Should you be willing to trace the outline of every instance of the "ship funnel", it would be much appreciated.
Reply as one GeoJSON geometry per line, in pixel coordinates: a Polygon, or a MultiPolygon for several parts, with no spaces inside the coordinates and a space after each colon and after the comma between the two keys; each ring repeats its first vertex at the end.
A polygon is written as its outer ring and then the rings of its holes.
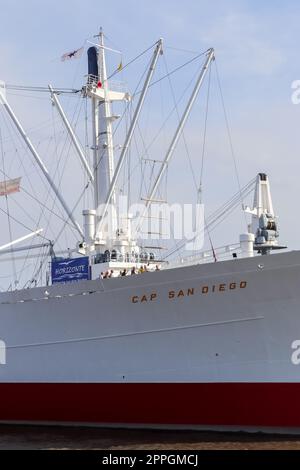
{"type": "Polygon", "coordinates": [[[90,47],[87,52],[88,58],[88,73],[89,77],[94,78],[94,80],[98,79],[99,74],[98,65],[98,53],[96,47],[90,47]]]}

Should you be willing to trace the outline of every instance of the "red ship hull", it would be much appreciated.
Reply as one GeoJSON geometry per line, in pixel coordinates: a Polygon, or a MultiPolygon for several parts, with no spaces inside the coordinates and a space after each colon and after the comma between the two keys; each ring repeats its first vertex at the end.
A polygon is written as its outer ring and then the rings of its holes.
{"type": "Polygon", "coordinates": [[[122,384],[84,383],[2,383],[0,387],[1,398],[0,413],[0,420],[6,422],[67,423],[135,426],[133,425],[176,427],[221,427],[232,426],[239,429],[272,427],[273,428],[300,428],[300,409],[298,405],[300,390],[300,383],[132,383],[122,384]]]}

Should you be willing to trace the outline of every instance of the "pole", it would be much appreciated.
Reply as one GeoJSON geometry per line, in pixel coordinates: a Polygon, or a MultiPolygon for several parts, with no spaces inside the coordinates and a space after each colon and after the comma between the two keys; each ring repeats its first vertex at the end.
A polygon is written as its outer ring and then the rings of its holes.
{"type": "Polygon", "coordinates": [[[21,242],[33,237],[37,235],[40,235],[43,231],[43,229],[39,229],[39,230],[33,232],[27,235],[13,241],[4,245],[0,246],[0,251],[4,250],[21,242]]]}

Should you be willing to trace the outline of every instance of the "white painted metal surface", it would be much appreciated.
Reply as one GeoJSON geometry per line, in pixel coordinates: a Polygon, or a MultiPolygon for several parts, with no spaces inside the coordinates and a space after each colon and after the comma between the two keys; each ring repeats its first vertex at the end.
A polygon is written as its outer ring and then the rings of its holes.
{"type": "Polygon", "coordinates": [[[300,302],[300,251],[265,256],[263,269],[259,264],[261,257],[228,261],[107,280],[85,281],[75,284],[30,289],[0,294],[1,339],[7,346],[6,366],[0,366],[0,382],[228,382],[299,382],[299,368],[291,362],[292,349],[291,345],[300,330],[299,306],[300,302]]]}

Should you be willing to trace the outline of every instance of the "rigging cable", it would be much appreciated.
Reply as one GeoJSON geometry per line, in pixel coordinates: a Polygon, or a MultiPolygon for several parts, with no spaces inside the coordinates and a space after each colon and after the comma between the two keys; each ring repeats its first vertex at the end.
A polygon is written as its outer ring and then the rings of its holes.
{"type": "MultiPolygon", "coordinates": [[[[156,134],[150,143],[147,147],[146,151],[148,152],[151,147],[157,139],[166,125],[168,121],[172,116],[175,111],[176,111],[179,104],[185,96],[189,88],[194,81],[194,80],[197,75],[198,71],[193,75],[193,76],[190,81],[185,88],[183,92],[179,98],[170,112],[166,118],[156,134]]],[[[194,183],[196,188],[197,188],[197,186],[195,178],[194,179],[194,183]]],[[[165,79],[167,76],[169,75],[165,75],[165,79]]]]}
{"type": "MultiPolygon", "coordinates": [[[[36,191],[32,183],[32,178],[29,176],[25,166],[22,159],[19,155],[18,148],[15,148],[15,152],[19,160],[21,166],[24,172],[29,184],[33,194],[29,193],[23,186],[21,188],[26,194],[37,202],[40,206],[48,208],[41,201],[41,197],[36,195],[36,191]]],[[[16,131],[12,124],[2,112],[3,119],[10,136],[11,140],[14,141],[14,136],[16,135],[16,131]]],[[[40,173],[37,169],[35,165],[32,166],[36,171],[38,177],[46,191],[49,192],[49,188],[46,182],[40,173]]],[[[21,147],[25,154],[29,156],[29,160],[32,161],[29,155],[29,151],[23,142],[21,140],[21,147]]],[[[18,133],[17,138],[20,142],[20,137],[18,133]]],[[[49,141],[47,153],[50,145],[50,141],[49,141]]],[[[0,169],[1,174],[5,173],[0,169]]],[[[52,201],[54,196],[51,195],[52,201]]],[[[56,216],[60,217],[57,213],[56,216]]],[[[40,140],[38,146],[38,148],[40,144],[40,140]]],[[[52,211],[48,209],[51,212],[52,211]]]]}
{"type": "MultiPolygon", "coordinates": [[[[54,178],[58,174],[59,170],[59,165],[62,160],[63,153],[66,153],[65,160],[61,173],[59,177],[58,188],[60,188],[68,159],[69,159],[72,144],[70,140],[69,142],[68,149],[66,149],[68,141],[68,136],[66,133],[66,137],[61,151],[59,156],[54,175],[54,178]]],[[[75,119],[75,115],[77,112],[77,117],[76,122],[74,127],[75,129],[81,112],[82,106],[82,102],[78,101],[77,105],[74,111],[72,121],[75,119]]],[[[64,218],[63,229],[59,232],[59,236],[56,236],[55,243],[57,243],[61,234],[64,230],[66,225],[66,218],[64,218]]],[[[41,264],[39,268],[37,267],[38,259],[36,262],[35,269],[37,270],[37,274],[33,277],[36,278],[39,274],[42,268],[41,264]]],[[[51,214],[47,222],[46,231],[49,229],[51,221],[51,214]]],[[[55,126],[53,122],[55,140],[56,142],[56,152],[57,150],[58,146],[56,138],[55,126]]],[[[52,210],[56,202],[56,196],[52,202],[52,210]]],[[[48,200],[50,193],[51,189],[49,186],[47,197],[48,200]]],[[[74,214],[74,208],[71,213],[74,214]]],[[[68,246],[68,242],[66,238],[66,243],[68,246]]],[[[43,249],[41,248],[40,255],[43,249]]],[[[47,256],[47,252],[44,256],[47,256]]]]}
{"type": "MultiPolygon", "coordinates": [[[[226,110],[224,97],[222,89],[221,84],[220,78],[218,70],[217,61],[215,60],[215,64],[217,80],[219,90],[220,94],[221,102],[223,110],[226,127],[228,136],[229,143],[231,154],[233,160],[235,172],[236,177],[239,190],[242,207],[244,207],[244,203],[242,195],[241,186],[238,169],[236,155],[234,149],[232,137],[230,129],[228,115],[226,110]]],[[[246,215],[244,211],[243,212],[244,216],[247,230],[248,230],[248,224],[246,215]]]]}
{"type": "MultiPolygon", "coordinates": [[[[126,106],[122,116],[120,118],[113,132],[113,137],[114,137],[124,118],[128,109],[131,109],[132,104],[133,100],[136,95],[136,91],[138,88],[148,69],[152,60],[152,58],[150,58],[146,68],[141,76],[133,94],[131,97],[132,99],[128,102],[126,106]]],[[[102,155],[99,156],[99,161],[98,161],[96,166],[95,167],[95,171],[97,170],[103,158],[105,153],[105,149],[104,148],[102,155]]]]}
{"type": "MultiPolygon", "coordinates": [[[[49,93],[49,88],[45,86],[27,86],[10,84],[6,84],[5,87],[9,90],[13,90],[39,92],[44,92],[49,93]]],[[[117,70],[112,73],[107,79],[108,80],[128,67],[156,45],[158,43],[156,42],[140,54],[123,66],[122,65],[122,70],[117,70]]],[[[205,51],[200,53],[191,59],[169,72],[169,75],[173,75],[174,73],[188,65],[207,53],[209,51],[205,51]]],[[[54,90],[55,93],[62,94],[75,94],[79,93],[83,90],[81,89],[57,87],[54,90]]],[[[167,74],[151,84],[150,83],[149,88],[155,85],[166,78],[167,78],[167,74]]],[[[133,97],[141,93],[141,89],[140,91],[136,91],[133,97]]]]}
{"type": "MultiPolygon", "coordinates": [[[[149,88],[157,84],[163,80],[167,78],[175,73],[201,57],[207,54],[209,50],[207,50],[199,54],[195,57],[191,59],[179,66],[172,70],[168,73],[159,79],[155,81],[149,85],[149,88]]],[[[136,93],[136,94],[140,94],[141,92],[141,90],[136,93]]]]}
{"type": "Polygon", "coordinates": [[[133,59],[123,66],[121,70],[117,69],[106,79],[108,80],[115,76],[117,74],[124,70],[131,65],[137,60],[150,50],[153,49],[154,46],[158,44],[158,41],[157,41],[133,59]]]}
{"type": "MultiPolygon", "coordinates": [[[[175,107],[178,120],[178,124],[180,121],[180,117],[177,102],[176,103],[174,88],[171,81],[170,76],[168,69],[167,63],[164,56],[164,62],[167,73],[166,77],[167,76],[174,104],[174,108],[175,107]]],[[[188,159],[189,164],[191,171],[194,183],[197,190],[197,187],[194,170],[193,169],[191,158],[187,143],[185,136],[184,129],[182,129],[181,135],[184,143],[185,149],[188,159]]],[[[198,75],[198,70],[197,73],[198,75]]]]}
{"type": "MultiPolygon", "coordinates": [[[[179,122],[180,120],[178,108],[178,105],[181,100],[189,87],[198,73],[198,70],[197,72],[188,85],[185,89],[178,102],[176,102],[174,90],[170,77],[171,75],[183,67],[183,66],[178,67],[169,73],[166,61],[164,59],[165,66],[167,73],[166,75],[152,84],[153,85],[160,82],[165,78],[168,78],[169,84],[172,94],[174,103],[174,107],[161,127],[159,131],[151,143],[148,147],[148,150],[160,133],[160,132],[174,111],[176,111],[179,122]]],[[[188,148],[184,133],[182,130],[182,134],[187,156],[188,154],[189,163],[193,177],[195,188],[198,189],[197,185],[194,171],[192,166],[191,159],[188,148]]],[[[204,53],[199,55],[195,58],[187,62],[185,65],[192,62],[197,58],[203,55],[204,53]]]]}
{"type": "Polygon", "coordinates": [[[202,203],[202,186],[203,182],[204,164],[206,148],[207,130],[208,119],[209,107],[210,92],[211,84],[211,66],[209,69],[208,81],[208,85],[206,101],[205,117],[204,124],[203,144],[202,147],[201,163],[200,176],[198,190],[198,202],[202,203]]]}
{"type": "MultiPolygon", "coordinates": [[[[211,73],[212,67],[211,69],[211,65],[209,69],[208,84],[205,113],[204,130],[202,150],[201,164],[200,177],[198,191],[198,203],[202,204],[203,199],[203,181],[204,163],[206,147],[207,129],[208,118],[209,106],[210,91],[211,81],[211,73]]],[[[207,220],[204,213],[204,223],[207,234],[213,255],[214,261],[217,262],[216,254],[212,240],[211,233],[208,225],[207,220]]]]}
{"type": "MultiPolygon", "coordinates": [[[[9,209],[9,207],[8,197],[7,193],[5,195],[8,224],[9,235],[10,239],[10,243],[12,243],[13,242],[12,231],[9,209]]],[[[14,279],[14,283],[16,289],[17,286],[17,275],[16,264],[15,260],[14,255],[13,245],[11,245],[10,248],[12,260],[13,273],[14,279]]],[[[0,127],[0,138],[1,146],[2,166],[4,171],[5,171],[4,152],[2,140],[2,132],[0,127]]],[[[5,190],[6,188],[6,182],[5,184],[5,190]]]]}
{"type": "MultiPolygon", "coordinates": [[[[237,207],[240,202],[240,192],[238,191],[233,197],[214,212],[209,215],[206,221],[207,227],[212,231],[237,207]]],[[[247,197],[253,190],[257,178],[254,178],[246,185],[241,190],[243,197],[247,197]]],[[[166,259],[178,251],[178,249],[183,248],[186,242],[186,239],[180,243],[180,246],[175,248],[171,252],[167,253],[164,259],[166,259]]],[[[199,235],[198,232],[195,237],[199,235]]]]}

